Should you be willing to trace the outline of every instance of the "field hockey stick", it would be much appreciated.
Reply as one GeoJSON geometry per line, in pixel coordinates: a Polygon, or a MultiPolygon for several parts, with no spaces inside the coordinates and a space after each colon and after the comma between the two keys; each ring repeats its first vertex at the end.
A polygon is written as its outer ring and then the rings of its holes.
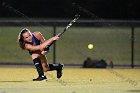
{"type": "Polygon", "coordinates": [[[72,23],[74,23],[79,19],[80,15],[75,15],[75,17],[64,29],[64,31],[58,34],[59,37],[64,34],[67,30],[68,29],[74,24],[72,23]]]}
{"type": "MultiPolygon", "coordinates": [[[[75,15],[75,18],[65,27],[63,32],[60,33],[56,36],[61,37],[73,24],[74,23],[79,19],[80,15],[75,15]]],[[[48,51],[50,47],[55,41],[54,41],[43,50],[48,51]]]]}

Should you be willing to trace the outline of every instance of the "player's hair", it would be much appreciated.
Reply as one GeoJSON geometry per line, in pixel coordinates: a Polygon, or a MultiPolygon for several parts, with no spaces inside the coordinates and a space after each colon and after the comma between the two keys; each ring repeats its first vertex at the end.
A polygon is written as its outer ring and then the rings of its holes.
{"type": "Polygon", "coordinates": [[[23,35],[24,33],[29,32],[30,34],[30,30],[26,28],[22,29],[18,36],[18,44],[20,48],[24,50],[25,48],[25,43],[23,35]]]}

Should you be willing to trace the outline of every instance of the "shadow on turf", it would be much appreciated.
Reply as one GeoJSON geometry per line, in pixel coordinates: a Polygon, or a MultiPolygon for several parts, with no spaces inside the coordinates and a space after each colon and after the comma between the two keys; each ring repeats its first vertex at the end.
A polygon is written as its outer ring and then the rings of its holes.
{"type": "Polygon", "coordinates": [[[0,81],[1,82],[32,82],[30,81],[0,81]]]}
{"type": "Polygon", "coordinates": [[[127,92],[139,92],[140,93],[140,90],[127,90],[127,92]]]}

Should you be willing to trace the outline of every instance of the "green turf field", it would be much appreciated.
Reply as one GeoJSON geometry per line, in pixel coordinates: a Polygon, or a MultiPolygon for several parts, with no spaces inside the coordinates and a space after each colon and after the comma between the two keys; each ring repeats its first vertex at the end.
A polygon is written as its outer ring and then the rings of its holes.
{"type": "MultiPolygon", "coordinates": [[[[99,59],[112,60],[115,64],[126,65],[130,65],[131,63],[131,29],[128,27],[71,27],[62,37],[56,44],[56,57],[57,63],[72,64],[82,64],[84,60],[88,57],[90,57],[93,59],[99,59]],[[94,45],[94,49],[90,50],[86,47],[89,43],[93,43],[94,45]]],[[[28,53],[25,52],[20,49],[17,45],[17,38],[18,34],[23,27],[17,26],[13,27],[10,26],[6,27],[0,27],[0,63],[7,63],[5,62],[14,63],[25,63],[32,64],[32,61],[28,53]]],[[[139,61],[140,61],[140,34],[140,28],[135,28],[135,42],[134,57],[135,61],[133,62],[137,65],[140,65],[139,61]]],[[[26,27],[28,28],[32,31],[40,31],[46,39],[47,39],[52,36],[53,31],[53,27],[41,27],[35,26],[33,27],[26,27]]],[[[53,54],[53,50],[51,50],[51,51],[48,55],[49,63],[52,63],[53,54]]],[[[62,32],[64,28],[65,27],[57,27],[56,29],[57,33],[62,32]]]]}
{"type": "Polygon", "coordinates": [[[62,78],[58,80],[56,77],[56,73],[57,72],[53,71],[46,73],[48,77],[48,81],[39,81],[41,82],[36,81],[32,81],[33,78],[36,78],[37,74],[35,69],[33,67],[27,68],[19,67],[21,68],[9,67],[1,67],[0,70],[0,93],[105,93],[103,92],[110,93],[140,93],[140,69],[92,69],[72,68],[65,68],[63,71],[63,76],[62,78]]]}

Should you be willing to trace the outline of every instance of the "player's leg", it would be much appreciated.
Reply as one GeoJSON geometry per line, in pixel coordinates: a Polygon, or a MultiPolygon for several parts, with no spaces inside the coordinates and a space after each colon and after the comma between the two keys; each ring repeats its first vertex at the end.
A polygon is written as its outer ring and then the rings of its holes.
{"type": "Polygon", "coordinates": [[[56,70],[57,72],[57,78],[61,78],[62,74],[62,69],[63,71],[64,65],[62,64],[49,64],[49,66],[50,70],[48,71],[51,71],[56,70]]]}
{"type": "Polygon", "coordinates": [[[37,70],[39,76],[38,77],[38,78],[32,80],[35,81],[47,80],[46,76],[44,74],[43,68],[41,62],[40,58],[39,58],[38,54],[32,54],[32,59],[37,70]]]}
{"type": "Polygon", "coordinates": [[[43,55],[41,57],[40,55],[41,62],[42,60],[42,65],[44,72],[51,71],[52,71],[56,70],[57,72],[57,78],[61,78],[62,74],[62,72],[64,65],[62,64],[48,64],[47,59],[47,57],[43,55]]]}

